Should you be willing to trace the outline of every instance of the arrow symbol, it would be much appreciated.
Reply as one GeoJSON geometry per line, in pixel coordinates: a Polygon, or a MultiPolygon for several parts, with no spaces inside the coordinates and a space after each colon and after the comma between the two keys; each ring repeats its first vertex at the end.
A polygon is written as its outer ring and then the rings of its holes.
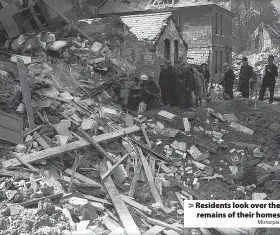
{"type": "Polygon", "coordinates": [[[194,206],[194,204],[189,203],[189,208],[193,208],[194,206]]]}

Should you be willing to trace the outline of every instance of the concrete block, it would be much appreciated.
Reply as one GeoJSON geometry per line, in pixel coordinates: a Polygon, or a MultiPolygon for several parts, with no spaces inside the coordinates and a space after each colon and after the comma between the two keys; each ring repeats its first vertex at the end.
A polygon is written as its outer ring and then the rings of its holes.
{"type": "Polygon", "coordinates": [[[57,135],[55,136],[57,141],[58,145],[63,146],[64,146],[68,143],[69,137],[67,136],[57,135]]]}
{"type": "Polygon", "coordinates": [[[231,127],[238,131],[240,131],[247,134],[252,135],[254,134],[254,130],[252,130],[246,127],[234,122],[233,121],[230,125],[231,127]]]}
{"type": "Polygon", "coordinates": [[[20,114],[24,114],[25,112],[25,104],[24,103],[20,103],[17,109],[16,110],[17,113],[20,114]]]}
{"type": "Polygon", "coordinates": [[[176,115],[173,114],[169,112],[165,111],[160,111],[158,114],[158,115],[166,120],[171,121],[173,121],[176,116],[176,115]]]}
{"type": "Polygon", "coordinates": [[[27,151],[27,147],[26,146],[22,144],[18,144],[17,146],[16,144],[15,152],[18,153],[25,153],[27,151]]]}
{"type": "Polygon", "coordinates": [[[71,121],[68,119],[62,119],[61,122],[63,124],[68,128],[72,127],[71,126],[71,121]]]}
{"type": "Polygon", "coordinates": [[[49,97],[58,97],[59,95],[59,93],[56,88],[52,86],[53,87],[48,88],[44,88],[37,91],[35,92],[38,93],[40,95],[46,96],[49,97]]]}
{"type": "Polygon", "coordinates": [[[25,144],[27,142],[29,142],[33,140],[33,138],[31,135],[27,135],[25,140],[25,144]]]}
{"type": "Polygon", "coordinates": [[[183,123],[185,131],[186,132],[190,132],[191,128],[191,124],[189,122],[188,118],[183,118],[183,123]]]}
{"type": "Polygon", "coordinates": [[[108,118],[112,117],[114,118],[119,117],[119,113],[114,109],[113,108],[101,107],[100,110],[100,116],[105,117],[110,117],[108,118]]]}
{"type": "Polygon", "coordinates": [[[61,122],[55,125],[54,126],[55,129],[58,134],[63,136],[67,136],[69,139],[70,141],[73,137],[71,133],[67,127],[64,123],[61,122]]]}
{"type": "Polygon", "coordinates": [[[99,52],[102,47],[102,44],[98,42],[94,42],[91,48],[92,51],[95,52],[99,52]]]}
{"type": "Polygon", "coordinates": [[[93,119],[87,118],[88,119],[84,119],[82,122],[81,127],[83,130],[88,130],[97,129],[98,127],[98,123],[93,119]]]}

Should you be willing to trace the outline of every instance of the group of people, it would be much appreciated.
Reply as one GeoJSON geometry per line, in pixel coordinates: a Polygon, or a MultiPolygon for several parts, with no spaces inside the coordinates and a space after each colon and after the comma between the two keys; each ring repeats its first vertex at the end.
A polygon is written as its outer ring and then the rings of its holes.
{"type": "Polygon", "coordinates": [[[207,68],[207,63],[197,67],[190,68],[188,64],[184,61],[182,57],[179,57],[174,66],[172,66],[171,61],[166,61],[166,64],[161,64],[161,70],[159,78],[159,83],[163,105],[169,105],[172,107],[179,107],[182,109],[191,108],[194,106],[193,101],[193,92],[195,96],[195,105],[197,106],[201,104],[202,98],[206,92],[210,77],[210,74],[207,68]]]}
{"type": "Polygon", "coordinates": [[[194,106],[193,99],[193,92],[195,96],[195,106],[201,105],[203,98],[207,91],[210,77],[210,73],[207,67],[209,66],[205,63],[200,66],[194,67],[191,68],[180,56],[173,67],[171,61],[167,60],[165,64],[160,65],[161,69],[159,77],[159,81],[158,86],[152,77],[147,77],[146,75],[142,75],[141,78],[143,80],[142,101],[147,105],[147,109],[151,109],[155,108],[158,104],[158,98],[160,93],[163,105],[169,105],[172,107],[179,107],[182,109],[191,108],[194,106]]]}
{"type": "MultiPolygon", "coordinates": [[[[164,64],[161,65],[161,71],[159,77],[159,82],[157,85],[152,76],[148,77],[142,74],[141,78],[143,82],[142,88],[142,95],[141,99],[147,106],[147,110],[156,108],[159,102],[160,93],[163,105],[169,105],[172,107],[178,107],[182,109],[190,108],[201,105],[202,99],[208,92],[208,87],[210,78],[210,74],[206,62],[199,66],[191,67],[180,56],[179,58],[173,66],[169,60],[164,64]],[[195,97],[195,105],[193,102],[193,93],[195,97]]],[[[248,64],[248,58],[243,56],[239,77],[238,91],[242,93],[242,98],[249,98],[251,93],[255,90],[254,84],[257,82],[257,76],[253,69],[253,67],[248,64]]],[[[266,89],[269,88],[270,92],[270,103],[273,103],[274,89],[278,72],[278,68],[273,62],[275,57],[271,54],[268,58],[268,65],[265,66],[263,81],[259,96],[259,100],[263,100],[266,89]]],[[[234,72],[227,62],[223,64],[222,80],[220,84],[224,87],[223,97],[226,101],[234,98],[233,90],[235,78],[234,72]]]]}

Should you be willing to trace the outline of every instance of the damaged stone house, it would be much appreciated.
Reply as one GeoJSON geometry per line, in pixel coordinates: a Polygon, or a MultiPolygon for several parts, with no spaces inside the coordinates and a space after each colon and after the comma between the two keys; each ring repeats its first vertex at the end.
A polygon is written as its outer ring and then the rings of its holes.
{"type": "Polygon", "coordinates": [[[173,20],[183,40],[188,46],[188,59],[188,63],[200,64],[205,62],[209,64],[211,72],[213,78],[219,75],[222,71],[222,64],[225,62],[232,63],[232,21],[234,14],[228,9],[211,1],[205,0],[199,0],[195,1],[191,0],[173,0],[162,1],[154,0],[150,1],[146,0],[142,1],[131,0],[130,3],[125,3],[120,0],[107,0],[100,8],[98,12],[100,17],[103,17],[112,14],[118,14],[122,16],[134,15],[146,13],[163,12],[171,12],[173,20]]]}
{"type": "Polygon", "coordinates": [[[164,63],[165,59],[171,60],[173,62],[178,59],[179,56],[187,56],[187,47],[177,30],[173,20],[172,19],[172,12],[161,12],[163,13],[143,14],[121,16],[123,23],[128,27],[129,31],[136,35],[138,41],[136,46],[133,41],[126,41],[120,49],[121,56],[131,63],[137,68],[136,72],[138,75],[145,74],[149,76],[153,76],[157,81],[160,71],[160,64],[164,63]]]}
{"type": "Polygon", "coordinates": [[[273,48],[279,50],[280,48],[280,24],[276,24],[272,25],[261,23],[256,29],[251,36],[248,41],[246,50],[256,53],[267,51],[265,50],[273,48]]]}

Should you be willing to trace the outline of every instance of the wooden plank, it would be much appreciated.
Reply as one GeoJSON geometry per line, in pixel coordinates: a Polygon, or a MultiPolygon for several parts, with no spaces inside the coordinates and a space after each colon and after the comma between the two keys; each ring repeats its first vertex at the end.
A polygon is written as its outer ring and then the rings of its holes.
{"type": "Polygon", "coordinates": [[[21,156],[18,156],[18,155],[11,152],[9,153],[13,156],[24,165],[28,168],[35,173],[36,173],[40,174],[38,169],[37,169],[28,163],[23,160],[22,160],[21,156]]]}
{"type": "MultiPolygon", "coordinates": [[[[127,208],[111,178],[110,176],[105,179],[104,180],[103,182],[108,193],[111,198],[121,222],[122,222],[124,228],[127,233],[127,235],[141,235],[140,231],[127,208]]],[[[102,174],[106,173],[106,167],[105,165],[102,161],[99,167],[101,175],[102,174]]]]}
{"type": "Polygon", "coordinates": [[[153,177],[155,177],[155,167],[156,159],[152,156],[150,156],[150,160],[149,165],[150,166],[153,177]]]}
{"type": "Polygon", "coordinates": [[[165,227],[160,226],[156,225],[155,226],[151,228],[142,234],[143,235],[156,235],[162,232],[165,228],[165,227]]]}
{"type": "Polygon", "coordinates": [[[51,148],[49,144],[40,136],[38,132],[35,131],[33,134],[34,139],[36,139],[36,141],[44,148],[42,149],[47,149],[51,148]]]}
{"type": "Polygon", "coordinates": [[[150,189],[151,192],[155,201],[160,203],[163,207],[163,203],[159,193],[157,190],[156,186],[154,182],[154,178],[153,176],[147,160],[143,154],[142,150],[138,147],[137,147],[143,166],[146,176],[150,189]]]}
{"type": "Polygon", "coordinates": [[[141,129],[142,131],[148,146],[151,150],[152,146],[147,134],[145,127],[142,125],[141,124],[141,129]]]}
{"type": "MultiPolygon", "coordinates": [[[[29,162],[30,163],[50,158],[78,149],[85,147],[87,147],[91,145],[90,143],[84,140],[82,141],[78,141],[71,143],[67,144],[64,146],[59,146],[30,154],[25,155],[21,157],[25,162],[29,162]]],[[[132,127],[131,127],[120,130],[115,131],[110,133],[106,133],[101,135],[95,136],[93,138],[97,143],[115,139],[123,136],[127,134],[136,133],[134,132],[140,131],[140,127],[136,126],[132,127]]],[[[2,162],[3,167],[6,168],[10,166],[18,166],[22,164],[15,158],[13,159],[7,160],[2,162]]]]}
{"type": "Polygon", "coordinates": [[[103,203],[108,205],[112,205],[112,203],[104,199],[103,199],[89,195],[84,195],[85,198],[90,201],[98,202],[103,203]]]}
{"type": "MultiPolygon", "coordinates": [[[[80,174],[76,172],[75,174],[75,178],[77,178],[77,179],[89,184],[90,184],[99,188],[103,188],[103,186],[99,183],[91,179],[80,174]]],[[[71,176],[73,172],[72,169],[66,169],[65,172],[66,173],[71,176]]]]}
{"type": "Polygon", "coordinates": [[[23,120],[19,117],[15,115],[10,114],[2,111],[0,111],[0,139],[16,144],[22,144],[23,142],[23,120]]]}
{"type": "Polygon", "coordinates": [[[30,173],[26,173],[18,171],[9,171],[5,169],[0,169],[0,176],[9,177],[16,177],[14,176],[21,178],[29,180],[30,178],[30,173]]]}
{"type": "Polygon", "coordinates": [[[180,234],[184,233],[182,232],[184,231],[179,228],[173,225],[165,223],[166,222],[161,221],[148,217],[147,216],[146,221],[149,223],[154,225],[158,225],[164,227],[164,228],[174,230],[174,231],[179,233],[180,234]]]}
{"type": "Polygon", "coordinates": [[[122,200],[127,204],[128,204],[150,215],[152,212],[152,210],[148,208],[148,207],[141,204],[133,200],[129,197],[125,195],[121,195],[122,200]]]}
{"type": "Polygon", "coordinates": [[[17,65],[18,67],[20,80],[22,93],[24,102],[25,104],[28,118],[29,128],[34,130],[35,126],[33,112],[32,107],[31,96],[27,79],[27,70],[23,60],[18,58],[17,61],[17,65]]]}
{"type": "Polygon", "coordinates": [[[182,208],[184,209],[184,201],[181,197],[181,194],[179,192],[175,192],[175,194],[182,208]]]}
{"type": "Polygon", "coordinates": [[[109,169],[105,174],[101,176],[102,181],[107,177],[112,174],[115,169],[129,156],[129,154],[125,154],[122,158],[109,169]]]}
{"type": "Polygon", "coordinates": [[[39,29],[42,29],[44,27],[41,22],[40,19],[39,19],[37,14],[33,7],[34,6],[29,5],[28,7],[32,15],[32,16],[36,22],[37,26],[38,24],[39,29]]]}
{"type": "Polygon", "coordinates": [[[167,174],[172,174],[173,172],[164,164],[160,162],[157,162],[158,166],[167,174]]]}
{"type": "Polygon", "coordinates": [[[55,194],[50,196],[39,198],[33,199],[22,203],[19,205],[26,207],[38,204],[39,202],[40,201],[48,199],[52,200],[53,199],[61,198],[63,195],[63,193],[57,193],[59,194],[55,194]]]}
{"type": "Polygon", "coordinates": [[[139,180],[140,174],[142,167],[142,163],[143,162],[139,161],[135,168],[134,176],[129,190],[128,195],[129,197],[133,197],[135,192],[138,180],[139,180]]]}
{"type": "Polygon", "coordinates": [[[67,23],[72,25],[72,27],[80,33],[91,42],[93,42],[93,39],[89,36],[82,30],[77,26],[70,21],[65,15],[64,17],[64,14],[60,12],[53,6],[46,1],[48,0],[41,0],[48,6],[56,13],[62,18],[63,18],[63,20],[67,22],[67,23]]]}
{"type": "Polygon", "coordinates": [[[114,160],[98,143],[86,133],[83,129],[79,128],[79,131],[85,136],[87,141],[90,142],[93,147],[104,157],[112,163],[114,160]]]}

